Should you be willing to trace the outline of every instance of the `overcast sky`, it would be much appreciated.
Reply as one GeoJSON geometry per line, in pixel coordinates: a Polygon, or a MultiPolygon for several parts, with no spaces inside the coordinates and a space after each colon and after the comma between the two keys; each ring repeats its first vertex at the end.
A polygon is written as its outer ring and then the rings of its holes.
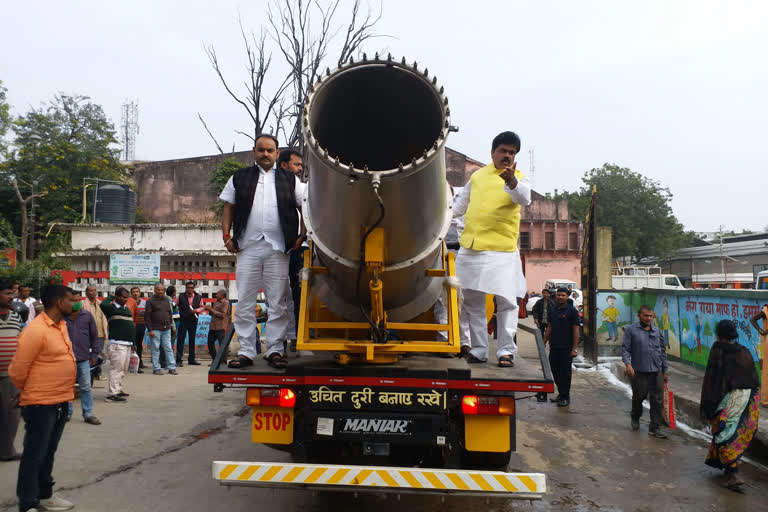
{"type": "MultiPolygon", "coordinates": [[[[377,40],[368,47],[416,60],[438,76],[449,97],[453,121],[461,130],[449,137],[449,146],[481,161],[488,161],[492,136],[503,130],[516,130],[524,141],[518,168],[529,170],[528,149],[535,148],[535,188],[540,192],[578,188],[583,172],[609,161],[631,168],[667,185],[674,194],[673,209],[688,230],[712,231],[722,224],[728,229],[760,229],[767,225],[768,160],[764,156],[768,131],[768,1],[655,0],[637,1],[515,1],[383,0],[383,15],[377,31],[392,37],[377,40]]],[[[119,126],[121,103],[127,98],[138,98],[140,131],[136,144],[136,159],[161,160],[217,153],[195,115],[201,111],[224,148],[248,149],[248,140],[234,134],[233,129],[250,130],[248,117],[223,91],[204,54],[203,44],[214,43],[226,73],[243,80],[243,58],[237,24],[238,9],[247,27],[257,29],[264,20],[266,1],[42,1],[5,3],[0,41],[0,74],[17,115],[61,92],[91,96],[119,126]]],[[[348,11],[352,0],[342,0],[340,15],[348,11]]]]}

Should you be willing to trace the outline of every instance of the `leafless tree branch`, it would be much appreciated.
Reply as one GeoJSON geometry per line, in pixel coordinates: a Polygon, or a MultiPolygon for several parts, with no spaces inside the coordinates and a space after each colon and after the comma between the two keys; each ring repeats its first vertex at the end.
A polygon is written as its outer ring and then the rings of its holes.
{"type": "Polygon", "coordinates": [[[205,47],[209,60],[228,94],[246,110],[253,124],[253,136],[236,129],[236,133],[247,136],[252,140],[267,127],[276,135],[283,134],[287,145],[303,149],[301,126],[302,109],[311,84],[317,81],[326,66],[330,44],[339,33],[344,34],[344,40],[335,63],[339,66],[361,50],[363,45],[372,38],[379,37],[373,30],[382,17],[382,4],[379,0],[377,13],[369,5],[364,16],[362,6],[363,0],[355,0],[348,21],[340,24],[336,23],[342,0],[270,0],[266,12],[268,30],[261,29],[257,35],[246,30],[242,18],[238,15],[238,22],[246,56],[246,71],[248,75],[243,82],[247,94],[243,95],[236,94],[225,79],[213,45],[205,47]],[[285,77],[272,95],[265,94],[265,79],[272,63],[271,55],[267,50],[267,35],[277,47],[288,69],[285,77]]]}
{"type": "Polygon", "coordinates": [[[203,124],[204,128],[216,146],[220,154],[224,154],[224,152],[219,144],[211,132],[203,118],[199,112],[197,114],[200,121],[203,124]]]}

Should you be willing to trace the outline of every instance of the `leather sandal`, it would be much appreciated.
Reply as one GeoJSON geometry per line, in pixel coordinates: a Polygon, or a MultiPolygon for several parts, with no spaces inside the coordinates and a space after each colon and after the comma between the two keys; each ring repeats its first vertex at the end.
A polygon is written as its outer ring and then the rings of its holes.
{"type": "Polygon", "coordinates": [[[284,356],[277,352],[274,352],[267,357],[268,364],[272,367],[278,369],[284,369],[287,367],[288,363],[284,356]]]}
{"type": "Polygon", "coordinates": [[[238,355],[235,359],[229,361],[228,366],[229,368],[238,369],[242,369],[247,367],[253,365],[253,361],[247,357],[242,355],[238,355]]]}

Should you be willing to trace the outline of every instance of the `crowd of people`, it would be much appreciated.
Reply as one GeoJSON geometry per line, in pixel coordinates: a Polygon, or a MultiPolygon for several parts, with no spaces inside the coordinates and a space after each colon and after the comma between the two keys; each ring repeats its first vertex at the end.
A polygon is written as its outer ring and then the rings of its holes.
{"type": "Polygon", "coordinates": [[[74,505],[52,492],[53,481],[52,472],[54,455],[65,424],[74,414],[75,388],[79,393],[83,420],[87,424],[100,426],[101,422],[94,413],[93,382],[100,378],[101,365],[106,358],[109,362],[105,402],[110,403],[125,403],[130,395],[123,388],[132,353],[136,353],[143,367],[142,352],[146,337],[150,346],[153,375],[177,374],[188,338],[190,346],[188,363],[199,364],[194,358],[196,315],[210,313],[212,317],[208,347],[213,357],[227,327],[230,311],[226,290],[218,290],[215,303],[202,305],[193,282],[188,282],[183,298],[175,299],[175,288],[157,284],[151,297],[142,298],[140,288],[117,287],[107,298],[99,299],[95,285],[87,286],[84,298],[67,286],[51,284],[42,288],[40,301],[30,297],[28,286],[17,286],[9,280],[0,280],[0,461],[20,460],[17,490],[20,510],[67,510],[74,505]],[[22,452],[18,452],[14,445],[20,419],[24,419],[25,433],[22,452]],[[174,356],[171,339],[178,329],[177,351],[174,356]],[[183,304],[184,318],[179,313],[177,303],[183,304]]]}
{"type": "MultiPolygon", "coordinates": [[[[83,420],[93,426],[101,423],[94,413],[92,383],[100,377],[101,361],[109,360],[106,403],[126,403],[130,395],[123,388],[133,351],[139,357],[138,373],[144,373],[143,351],[145,336],[149,342],[153,375],[178,375],[187,346],[187,365],[199,365],[194,347],[199,315],[211,314],[208,349],[212,359],[220,349],[231,311],[225,290],[219,290],[214,303],[205,304],[192,281],[186,283],[184,292],[177,298],[175,287],[157,283],[151,296],[143,298],[140,289],[120,287],[101,301],[95,286],[87,286],[83,300],[67,286],[49,285],[42,289],[40,302],[30,296],[30,287],[0,280],[0,460],[20,460],[17,491],[20,510],[66,510],[74,506],[53,492],[52,463],[65,423],[72,417],[75,383],[79,389],[83,420]],[[20,455],[13,445],[21,415],[25,424],[24,449],[20,455]]],[[[277,138],[262,134],[255,139],[254,165],[236,171],[221,192],[223,245],[237,256],[236,275],[239,303],[233,319],[241,348],[227,366],[240,369],[251,366],[262,348],[256,316],[260,290],[265,293],[268,313],[264,332],[267,364],[277,369],[287,368],[285,339],[295,338],[299,309],[299,272],[307,238],[300,207],[305,192],[300,154],[290,149],[279,153],[277,138]]],[[[526,294],[518,243],[521,208],[531,203],[531,183],[515,164],[521,141],[514,132],[502,132],[491,143],[491,164],[475,171],[467,184],[454,198],[453,213],[455,221],[446,240],[449,250],[456,251],[456,274],[462,285],[463,305],[460,311],[460,354],[470,364],[487,364],[490,355],[485,306],[487,294],[495,295],[497,340],[496,366],[513,369],[517,351],[516,338],[520,298],[526,294]]],[[[732,488],[742,484],[736,473],[738,461],[755,432],[758,413],[759,383],[750,354],[735,342],[736,330],[731,321],[717,324],[718,342],[713,346],[702,392],[702,417],[711,422],[714,436],[706,464],[725,470],[732,488]]],[[[642,306],[636,323],[624,329],[622,357],[632,384],[631,430],[638,430],[644,399],[651,403],[649,435],[665,440],[662,400],[668,373],[664,334],[654,325],[652,309],[642,306]]],[[[572,361],[578,354],[580,318],[569,289],[545,290],[533,309],[534,320],[550,350],[549,360],[558,394],[552,401],[567,408],[571,400],[572,361]]],[[[447,312],[439,302],[435,312],[438,322],[447,312]]]]}

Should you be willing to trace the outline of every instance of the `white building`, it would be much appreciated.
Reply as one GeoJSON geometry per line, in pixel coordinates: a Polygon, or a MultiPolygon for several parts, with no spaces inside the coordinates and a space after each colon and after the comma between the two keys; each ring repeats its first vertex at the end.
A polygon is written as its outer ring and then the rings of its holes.
{"type": "MultiPolygon", "coordinates": [[[[175,285],[178,293],[182,293],[186,282],[192,280],[198,285],[196,289],[205,298],[213,297],[216,291],[222,288],[227,289],[231,299],[238,298],[234,278],[235,266],[235,256],[226,251],[222,242],[220,224],[64,224],[59,226],[71,232],[71,250],[57,255],[71,259],[71,271],[62,273],[65,278],[63,283],[83,293],[86,286],[92,284],[96,286],[100,296],[106,296],[108,291],[113,291],[116,286],[109,286],[109,260],[111,254],[159,254],[161,258],[161,278],[165,286],[175,285]]],[[[145,297],[153,293],[153,285],[140,286],[145,297]]]]}

